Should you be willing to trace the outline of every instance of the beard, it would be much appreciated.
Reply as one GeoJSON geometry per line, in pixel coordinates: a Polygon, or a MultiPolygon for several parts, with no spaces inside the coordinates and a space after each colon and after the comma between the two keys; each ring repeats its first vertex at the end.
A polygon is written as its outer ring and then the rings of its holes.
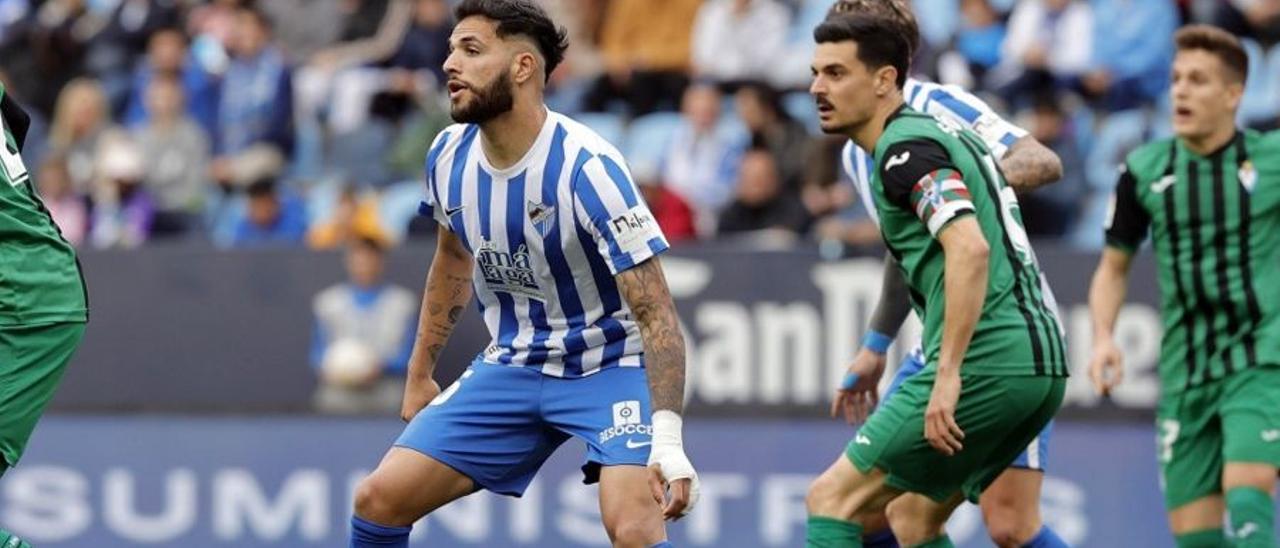
{"type": "Polygon", "coordinates": [[[487,86],[482,89],[470,88],[475,96],[474,100],[467,104],[457,104],[452,106],[450,116],[456,123],[481,124],[509,111],[513,108],[514,103],[513,86],[509,73],[504,71],[487,86]]]}

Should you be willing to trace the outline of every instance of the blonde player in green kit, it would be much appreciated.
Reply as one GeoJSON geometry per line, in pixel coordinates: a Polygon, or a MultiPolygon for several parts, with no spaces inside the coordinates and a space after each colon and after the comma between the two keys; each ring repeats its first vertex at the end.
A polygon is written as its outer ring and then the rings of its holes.
{"type": "MultiPolygon", "coordinates": [[[[19,155],[29,124],[29,118],[0,84],[0,120],[3,124],[4,145],[0,150],[0,475],[17,463],[40,416],[58,384],[67,363],[81,341],[88,315],[85,285],[73,248],[61,235],[44,205],[36,195],[30,176],[19,155]]],[[[29,548],[30,544],[0,529],[0,548],[29,548]]]]}
{"type": "Polygon", "coordinates": [[[1170,526],[1179,548],[1275,547],[1273,495],[1280,455],[1280,132],[1264,134],[1236,128],[1235,121],[1247,76],[1248,58],[1238,39],[1223,30],[1195,24],[1177,32],[1171,86],[1174,137],[1149,143],[1129,154],[1119,176],[1106,232],[1107,244],[1093,279],[1089,297],[1095,341],[1089,375],[1099,392],[1108,393],[1121,379],[1121,354],[1113,340],[1114,325],[1125,296],[1131,259],[1150,231],[1161,291],[1164,331],[1158,369],[1162,389],[1156,415],[1158,461],[1170,526]],[[1230,516],[1231,540],[1223,533],[1224,511],[1230,516]]]}

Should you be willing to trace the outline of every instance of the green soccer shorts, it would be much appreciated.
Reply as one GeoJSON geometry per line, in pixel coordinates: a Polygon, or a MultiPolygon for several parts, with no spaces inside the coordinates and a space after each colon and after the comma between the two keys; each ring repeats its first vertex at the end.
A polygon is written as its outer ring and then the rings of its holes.
{"type": "Polygon", "coordinates": [[[977,502],[979,496],[1017,457],[1051,420],[1061,404],[1067,379],[1042,376],[1010,376],[970,375],[961,370],[961,393],[954,418],[964,434],[962,450],[953,456],[946,456],[930,446],[924,436],[924,417],[936,375],[936,365],[931,365],[904,382],[894,396],[881,405],[847,446],[846,455],[861,472],[866,473],[875,467],[885,471],[887,485],[896,489],[925,495],[938,502],[944,502],[960,490],[969,501],[977,502]]]}
{"type": "Polygon", "coordinates": [[[1162,397],[1157,408],[1157,455],[1160,466],[1160,480],[1167,507],[1173,509],[1206,496],[1221,493],[1224,462],[1252,462],[1280,466],[1280,367],[1259,366],[1240,370],[1222,379],[1175,394],[1162,397]]]}
{"type": "Polygon", "coordinates": [[[71,357],[82,339],[86,323],[59,323],[34,326],[12,326],[0,327],[0,455],[4,460],[0,465],[0,471],[17,463],[39,418],[53,394],[71,357]]]}

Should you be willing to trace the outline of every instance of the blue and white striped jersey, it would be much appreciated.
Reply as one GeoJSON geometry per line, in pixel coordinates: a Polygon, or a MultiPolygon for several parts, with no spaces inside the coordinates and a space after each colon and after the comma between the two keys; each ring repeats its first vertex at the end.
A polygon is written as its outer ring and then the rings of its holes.
{"type": "MultiPolygon", "coordinates": [[[[957,86],[945,85],[908,78],[904,85],[903,94],[908,106],[921,112],[952,120],[976,133],[985,143],[996,158],[1001,158],[1012,144],[1028,133],[1024,130],[1003,119],[981,100],[957,86]]],[[[854,185],[863,206],[869,216],[878,224],[879,220],[870,192],[870,176],[874,168],[874,158],[850,140],[843,149],[841,157],[844,168],[854,185]]]]}
{"type": "Polygon", "coordinates": [[[520,161],[505,170],[492,167],[482,150],[478,125],[454,125],[443,130],[430,147],[426,161],[427,197],[420,210],[457,235],[474,257],[474,289],[493,343],[481,354],[488,362],[534,368],[549,376],[572,378],[585,376],[611,366],[643,367],[643,349],[640,331],[613,277],[669,248],[667,242],[641,196],[619,151],[590,129],[551,110],[533,146],[520,161]]]}

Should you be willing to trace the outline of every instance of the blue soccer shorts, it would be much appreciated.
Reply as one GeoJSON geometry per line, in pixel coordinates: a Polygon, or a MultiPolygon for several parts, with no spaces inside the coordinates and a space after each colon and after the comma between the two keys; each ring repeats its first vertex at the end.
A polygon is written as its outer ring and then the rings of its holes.
{"type": "MultiPolygon", "coordinates": [[[[1016,459],[1010,466],[1020,468],[1041,471],[1047,470],[1048,448],[1054,422],[1050,421],[1039,434],[1016,459]]],[[[921,349],[918,347],[905,356],[888,389],[881,399],[887,401],[898,389],[903,382],[923,370],[925,365],[921,349]]]]}
{"type": "Polygon", "coordinates": [[[645,369],[633,367],[610,367],[582,378],[566,379],[548,376],[535,369],[494,364],[477,359],[457,380],[414,417],[394,445],[420,451],[471,478],[479,489],[520,497],[546,459],[570,437],[579,438],[588,445],[583,467],[584,483],[597,483],[602,465],[646,465],[650,451],[652,427],[649,394],[645,369]]]}

